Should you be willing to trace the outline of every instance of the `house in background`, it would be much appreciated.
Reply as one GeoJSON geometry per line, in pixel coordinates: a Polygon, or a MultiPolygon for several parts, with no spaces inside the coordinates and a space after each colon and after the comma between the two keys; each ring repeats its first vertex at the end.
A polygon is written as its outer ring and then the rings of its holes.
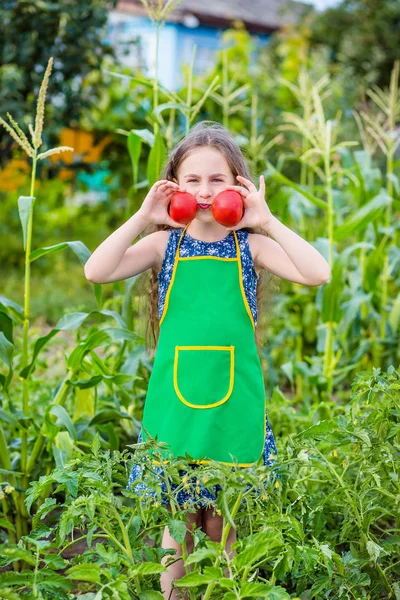
{"type": "MultiPolygon", "coordinates": [[[[160,30],[158,65],[158,81],[169,90],[179,89],[183,84],[183,65],[190,63],[193,57],[193,48],[196,44],[196,53],[194,67],[195,74],[201,73],[214,64],[216,51],[223,47],[222,37],[225,30],[232,28],[237,21],[241,21],[252,37],[256,46],[266,45],[271,34],[286,24],[295,24],[308,5],[292,0],[204,0],[200,3],[196,0],[185,0],[169,15],[165,24],[160,30]]],[[[119,0],[117,7],[109,12],[107,36],[107,42],[113,46],[121,63],[133,70],[139,70],[148,77],[154,77],[156,53],[156,29],[140,0],[119,0]]],[[[74,204],[93,203],[107,201],[111,185],[105,181],[110,174],[108,168],[99,166],[94,173],[78,172],[75,180],[85,186],[85,190],[76,191],[67,201],[74,204]]],[[[90,132],[64,130],[61,144],[75,147],[76,153],[81,155],[83,162],[94,163],[98,162],[102,151],[109,141],[108,137],[95,147],[90,132]]],[[[71,177],[71,171],[67,167],[61,172],[61,177],[67,179],[71,177]]],[[[77,155],[65,158],[66,162],[72,162],[77,155]]],[[[54,156],[55,163],[59,157],[54,156]]],[[[149,0],[154,3],[159,0],[149,0]]]]}
{"type": "MultiPolygon", "coordinates": [[[[174,91],[183,85],[183,76],[182,65],[191,63],[193,48],[196,44],[196,54],[194,68],[196,75],[214,64],[216,50],[223,48],[222,37],[225,30],[232,27],[235,21],[242,21],[258,47],[266,44],[270,35],[285,24],[296,24],[306,5],[293,0],[202,0],[185,0],[168,16],[164,27],[160,29],[158,68],[158,78],[161,84],[174,91]]],[[[156,29],[140,0],[120,0],[116,8],[109,12],[107,41],[114,47],[121,63],[133,69],[140,69],[147,77],[153,77],[155,72],[156,44],[156,29]]]]}

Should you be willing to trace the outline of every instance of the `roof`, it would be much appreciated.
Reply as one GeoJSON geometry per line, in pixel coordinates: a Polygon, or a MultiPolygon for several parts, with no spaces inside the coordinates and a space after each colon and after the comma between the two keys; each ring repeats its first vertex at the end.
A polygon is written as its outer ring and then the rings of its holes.
{"type": "MultiPolygon", "coordinates": [[[[218,27],[229,27],[236,20],[241,20],[250,32],[268,33],[280,28],[285,24],[293,24],[298,21],[305,8],[310,6],[294,0],[204,0],[184,0],[167,18],[167,22],[182,22],[185,16],[189,14],[196,16],[202,24],[218,27]]],[[[120,0],[116,8],[118,10],[144,16],[147,14],[141,0],[120,0]]]]}

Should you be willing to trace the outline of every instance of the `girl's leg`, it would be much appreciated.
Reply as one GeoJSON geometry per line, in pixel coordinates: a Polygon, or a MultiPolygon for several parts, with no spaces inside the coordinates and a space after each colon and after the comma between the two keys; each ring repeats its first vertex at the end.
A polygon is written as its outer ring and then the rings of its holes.
{"type": "MultiPolygon", "coordinates": [[[[212,541],[221,542],[222,538],[223,516],[216,514],[213,517],[213,508],[204,508],[203,513],[203,530],[212,541]]],[[[226,543],[226,551],[231,560],[235,554],[235,550],[231,550],[231,546],[236,540],[236,529],[231,528],[228,535],[226,543]]],[[[226,577],[229,578],[229,571],[226,567],[224,571],[226,577]]]]}
{"type": "MultiPolygon", "coordinates": [[[[168,567],[168,571],[161,573],[160,578],[161,589],[165,599],[170,600],[187,600],[188,596],[183,596],[183,590],[178,588],[172,590],[172,582],[181,578],[186,574],[185,568],[182,560],[179,560],[168,567]]],[[[202,521],[202,508],[193,513],[187,513],[187,521],[186,525],[189,530],[186,535],[186,543],[187,553],[190,554],[193,550],[193,539],[190,531],[197,527],[201,527],[202,521]]],[[[165,555],[160,563],[164,565],[171,556],[175,558],[182,555],[182,549],[181,544],[177,543],[172,537],[169,532],[168,527],[165,526],[162,543],[162,548],[173,548],[177,550],[177,553],[173,555],[165,555]]],[[[167,505],[168,510],[171,511],[170,505],[167,505]]]]}

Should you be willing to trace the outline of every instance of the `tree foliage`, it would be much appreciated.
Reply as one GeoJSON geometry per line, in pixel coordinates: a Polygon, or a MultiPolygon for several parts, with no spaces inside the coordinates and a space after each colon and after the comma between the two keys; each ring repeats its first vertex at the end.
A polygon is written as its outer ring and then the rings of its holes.
{"type": "MultiPolygon", "coordinates": [[[[95,101],[101,89],[101,80],[91,86],[82,86],[82,82],[86,75],[99,68],[104,55],[114,56],[114,49],[105,41],[108,11],[117,5],[117,0],[87,0],[83,2],[76,0],[15,0],[0,4],[0,21],[3,25],[0,40],[0,104],[3,113],[10,112],[26,130],[34,110],[33,104],[50,56],[54,57],[53,77],[48,91],[49,103],[47,116],[48,132],[51,137],[61,124],[66,125],[78,121],[82,107],[89,106],[95,101]]],[[[0,131],[0,162],[4,164],[9,159],[12,141],[5,131],[0,131]]]]}
{"type": "Polygon", "coordinates": [[[334,62],[350,67],[355,75],[361,76],[367,84],[376,84],[382,87],[389,86],[390,75],[395,59],[400,58],[400,2],[396,0],[344,0],[337,6],[326,10],[320,13],[313,13],[310,23],[313,43],[328,45],[331,49],[331,56],[334,62]]]}

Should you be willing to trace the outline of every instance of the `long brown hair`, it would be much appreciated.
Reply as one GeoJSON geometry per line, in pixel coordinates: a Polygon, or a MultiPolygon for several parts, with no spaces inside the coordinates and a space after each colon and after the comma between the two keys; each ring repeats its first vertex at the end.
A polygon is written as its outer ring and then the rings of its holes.
{"type": "MultiPolygon", "coordinates": [[[[174,148],[170,154],[164,166],[160,179],[171,180],[178,179],[178,171],[181,164],[194,149],[207,146],[215,149],[222,153],[227,161],[235,180],[237,175],[244,177],[254,182],[254,178],[242,152],[230,131],[220,124],[212,121],[200,121],[191,130],[174,148]]],[[[141,297],[147,299],[147,313],[145,336],[146,351],[153,354],[157,345],[159,334],[158,299],[158,283],[157,272],[155,268],[151,268],[147,278],[143,278],[145,285],[141,297]]],[[[262,309],[265,304],[266,296],[263,292],[264,280],[269,278],[265,272],[261,271],[257,284],[256,295],[258,314],[257,324],[255,328],[255,339],[258,351],[261,352],[260,326],[266,315],[262,315],[262,309]]],[[[147,235],[153,232],[163,230],[173,230],[170,225],[150,225],[142,234],[147,235]]],[[[243,228],[246,232],[267,235],[263,231],[253,228],[243,228]]]]}

